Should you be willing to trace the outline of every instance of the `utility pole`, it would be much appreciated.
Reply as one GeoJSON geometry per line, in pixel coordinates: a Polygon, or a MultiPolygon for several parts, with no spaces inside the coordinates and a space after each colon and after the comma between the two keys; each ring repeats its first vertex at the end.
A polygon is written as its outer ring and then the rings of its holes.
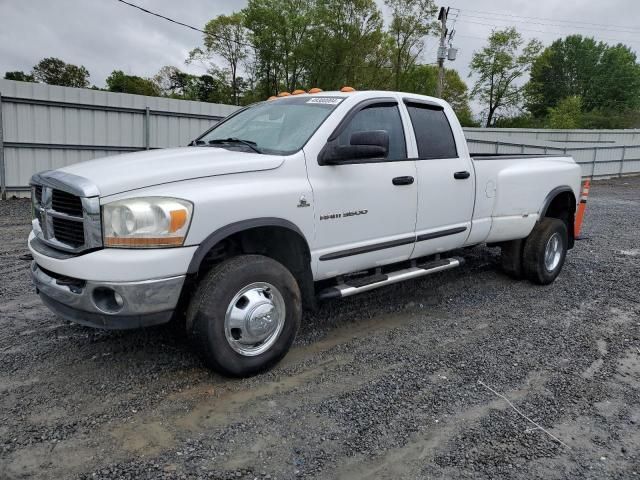
{"type": "Polygon", "coordinates": [[[447,36],[447,19],[449,8],[441,7],[438,18],[441,23],[441,28],[440,45],[439,45],[437,58],[438,64],[438,80],[437,84],[436,97],[442,98],[444,83],[444,63],[447,56],[446,38],[447,36]]]}

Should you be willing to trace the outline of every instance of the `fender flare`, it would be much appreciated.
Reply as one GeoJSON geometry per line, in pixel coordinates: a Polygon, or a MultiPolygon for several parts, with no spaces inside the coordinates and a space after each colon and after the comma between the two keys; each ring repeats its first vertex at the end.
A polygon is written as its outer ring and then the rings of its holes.
{"type": "Polygon", "coordinates": [[[569,185],[563,185],[553,188],[547,195],[539,212],[538,223],[545,216],[550,205],[554,198],[558,195],[562,193],[567,192],[571,193],[575,199],[575,194],[569,185]]]}
{"type": "Polygon", "coordinates": [[[198,272],[201,262],[209,251],[218,243],[233,234],[254,228],[261,227],[282,227],[290,230],[296,233],[304,240],[308,247],[308,241],[300,229],[291,221],[275,217],[264,217],[244,220],[227,225],[213,232],[202,241],[195,252],[190,262],[187,272],[189,274],[194,274],[198,272]]]}

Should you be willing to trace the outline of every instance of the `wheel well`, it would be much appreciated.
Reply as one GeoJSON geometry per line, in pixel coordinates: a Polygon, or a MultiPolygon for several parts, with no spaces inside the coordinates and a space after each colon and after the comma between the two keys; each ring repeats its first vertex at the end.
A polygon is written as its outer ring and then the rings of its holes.
{"type": "Polygon", "coordinates": [[[198,268],[197,275],[201,275],[216,264],[230,257],[245,254],[259,254],[272,258],[285,266],[292,274],[298,283],[302,295],[303,305],[308,308],[315,308],[315,295],[313,279],[311,268],[311,256],[307,242],[301,234],[289,228],[281,226],[258,226],[233,233],[217,242],[204,256],[198,268]]]}
{"type": "Polygon", "coordinates": [[[572,191],[562,191],[554,196],[548,204],[546,208],[543,212],[542,217],[556,218],[564,221],[567,227],[569,239],[569,243],[568,248],[572,248],[575,242],[574,231],[574,224],[576,208],[576,200],[572,191]]]}

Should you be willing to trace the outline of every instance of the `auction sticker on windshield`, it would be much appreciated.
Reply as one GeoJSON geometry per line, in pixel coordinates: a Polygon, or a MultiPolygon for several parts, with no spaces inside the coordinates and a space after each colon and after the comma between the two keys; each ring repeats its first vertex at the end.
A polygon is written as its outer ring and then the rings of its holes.
{"type": "Polygon", "coordinates": [[[343,99],[342,98],[330,97],[316,97],[308,100],[306,103],[324,104],[331,105],[337,105],[343,101],[343,99]]]}

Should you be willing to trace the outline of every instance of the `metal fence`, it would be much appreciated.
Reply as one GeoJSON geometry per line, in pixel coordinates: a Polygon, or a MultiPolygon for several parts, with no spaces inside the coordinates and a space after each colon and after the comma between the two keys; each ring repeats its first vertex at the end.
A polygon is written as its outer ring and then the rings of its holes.
{"type": "Polygon", "coordinates": [[[472,153],[521,154],[554,154],[571,156],[582,167],[582,177],[608,177],[632,174],[640,172],[640,143],[635,145],[615,144],[591,144],[579,145],[558,143],[550,145],[545,142],[535,142],[529,141],[522,143],[515,139],[511,142],[498,140],[488,140],[476,138],[470,138],[467,133],[467,142],[472,153]]]}
{"type": "Polygon", "coordinates": [[[7,193],[25,191],[32,174],[39,171],[58,168],[81,161],[125,152],[185,145],[215,122],[234,111],[237,107],[227,105],[116,93],[5,80],[0,80],[0,190],[3,200],[7,193]]]}
{"type": "Polygon", "coordinates": [[[541,141],[558,142],[565,144],[582,143],[610,143],[630,144],[640,145],[640,129],[622,129],[600,130],[572,129],[561,130],[559,129],[533,129],[511,128],[465,128],[465,133],[472,137],[479,136],[485,140],[493,140],[513,142],[541,141]]]}
{"type": "MultiPolygon", "coordinates": [[[[5,80],[0,80],[0,190],[3,200],[8,192],[23,194],[28,192],[28,183],[32,174],[44,170],[58,168],[85,160],[126,152],[185,145],[214,122],[236,110],[235,106],[71,88],[5,80]]],[[[612,176],[640,172],[640,130],[563,130],[466,128],[465,133],[472,153],[519,153],[571,155],[582,166],[584,176],[612,176]]]]}

